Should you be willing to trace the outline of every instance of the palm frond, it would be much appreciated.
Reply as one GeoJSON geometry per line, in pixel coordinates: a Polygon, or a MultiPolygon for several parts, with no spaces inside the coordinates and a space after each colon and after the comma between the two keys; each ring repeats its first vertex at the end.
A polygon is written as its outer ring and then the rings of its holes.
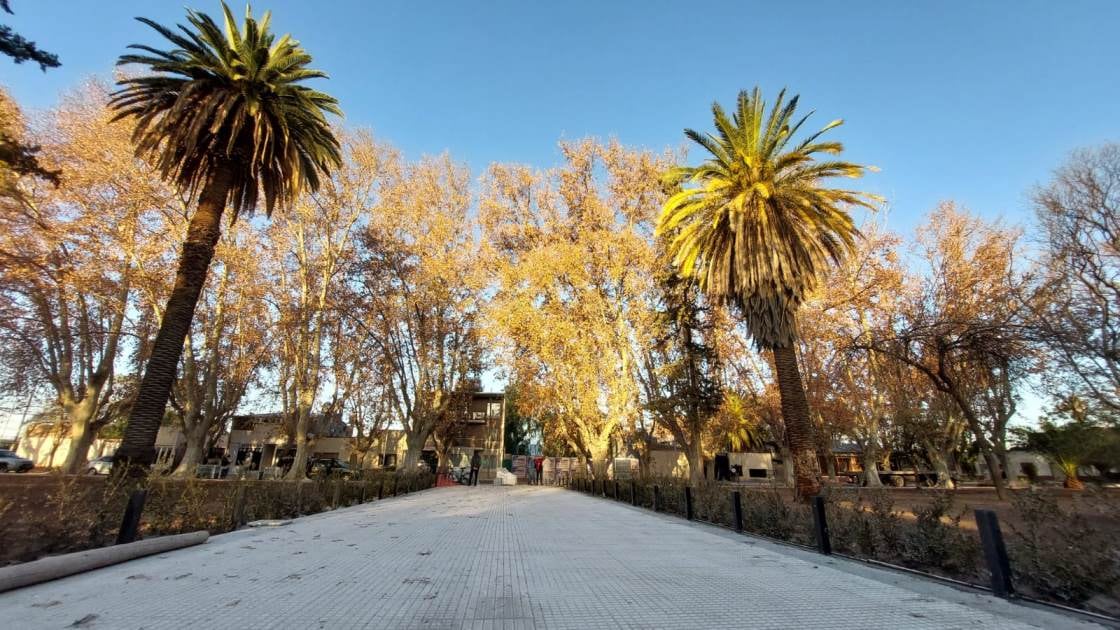
{"type": "Polygon", "coordinates": [[[222,25],[203,12],[187,11],[187,24],[171,29],[145,18],[137,18],[173,45],[169,50],[138,44],[129,47],[147,54],[122,54],[117,65],[145,65],[151,74],[121,80],[111,102],[119,117],[136,119],[134,138],[137,155],[151,161],[164,177],[189,194],[196,194],[206,182],[220,173],[231,178],[228,201],[234,215],[255,210],[262,192],[266,212],[270,214],[277,205],[287,205],[303,190],[317,190],[321,176],[341,164],[341,149],[325,114],[342,115],[336,99],[302,84],[308,80],[326,78],[326,73],[308,67],[312,60],[298,42],[286,34],[277,40],[270,30],[270,14],[266,12],[258,22],[248,9],[240,24],[223,1],[222,25]]]}
{"type": "Polygon", "coordinates": [[[697,280],[704,291],[739,307],[756,343],[761,347],[784,347],[796,339],[796,312],[828,268],[851,253],[860,235],[849,212],[852,207],[875,208],[880,198],[862,192],[828,187],[826,181],[834,177],[861,178],[869,168],[837,159],[818,160],[818,155],[839,155],[844,148],[840,142],[820,140],[822,135],[843,123],[839,119],[800,140],[794,139],[809,116],[795,118],[799,97],[780,92],[768,111],[759,88],[740,92],[731,118],[717,102],[712,108],[715,135],[687,129],[686,136],[704,148],[712,158],[695,167],[679,166],[665,176],[675,188],[663,207],[656,232],[666,239],[675,264],[682,275],[697,280]]]}

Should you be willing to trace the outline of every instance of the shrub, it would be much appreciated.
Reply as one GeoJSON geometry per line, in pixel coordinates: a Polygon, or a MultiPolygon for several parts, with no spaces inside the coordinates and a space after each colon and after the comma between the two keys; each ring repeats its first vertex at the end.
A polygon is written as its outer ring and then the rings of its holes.
{"type": "MultiPolygon", "coordinates": [[[[403,493],[430,488],[435,477],[429,472],[402,473],[375,471],[355,480],[323,479],[310,481],[177,479],[150,477],[146,487],[148,492],[139,529],[142,537],[206,530],[215,535],[233,529],[238,498],[242,500],[242,517],[246,521],[289,518],[355,504],[363,498],[368,502],[377,499],[379,485],[384,484],[384,497],[392,496],[395,488],[403,493]]],[[[0,565],[31,560],[47,555],[100,547],[114,542],[132,486],[103,477],[49,475],[45,476],[5,476],[0,484],[0,514],[4,519],[4,544],[0,546],[0,565]]]]}
{"type": "Polygon", "coordinates": [[[1016,587],[1026,595],[1076,606],[1082,606],[1112,615],[1120,614],[1120,549],[1117,544],[1117,534],[1120,530],[1120,509],[1116,497],[1094,491],[1072,496],[1069,509],[1063,509],[1058,500],[1060,495],[1036,491],[1017,493],[1012,500],[1014,516],[1003,528],[1016,587]]]}

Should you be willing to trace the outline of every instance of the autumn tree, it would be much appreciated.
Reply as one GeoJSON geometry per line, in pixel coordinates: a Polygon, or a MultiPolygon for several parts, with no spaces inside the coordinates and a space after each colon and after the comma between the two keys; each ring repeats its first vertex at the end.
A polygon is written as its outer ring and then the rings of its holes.
{"type": "Polygon", "coordinates": [[[595,476],[604,476],[614,440],[620,431],[632,429],[642,414],[634,330],[648,303],[642,298],[650,292],[655,256],[651,232],[663,194],[656,175],[667,166],[666,156],[627,149],[616,143],[603,144],[586,140],[560,144],[565,162],[554,170],[542,172],[519,166],[495,165],[486,177],[480,211],[491,267],[497,286],[489,318],[498,339],[503,339],[502,360],[518,387],[524,412],[541,421],[545,440],[557,440],[592,463],[595,476]]]}
{"type": "MultiPolygon", "coordinates": [[[[228,231],[219,242],[215,256],[215,278],[203,289],[190,334],[186,337],[181,367],[169,400],[174,418],[184,432],[186,448],[173,472],[175,476],[192,477],[205,456],[208,448],[225,429],[250,389],[257,383],[271,351],[265,296],[265,274],[257,254],[261,248],[259,236],[251,226],[240,224],[228,231]]],[[[156,312],[164,301],[150,298],[149,303],[156,312]]],[[[181,228],[185,228],[185,221],[180,221],[181,228]]]]}
{"type": "Polygon", "coordinates": [[[642,386],[645,410],[652,414],[655,422],[669,432],[688,458],[690,478],[694,484],[704,479],[705,436],[707,425],[720,408],[723,398],[720,359],[714,337],[717,333],[715,316],[711,314],[712,307],[705,304],[697,286],[693,282],[678,277],[672,269],[664,269],[658,278],[659,298],[643,336],[639,332],[640,359],[639,380],[642,386]]]}
{"type": "Polygon", "coordinates": [[[849,438],[859,447],[867,485],[879,486],[879,468],[889,450],[887,427],[896,412],[891,394],[898,369],[896,363],[883,356],[863,350],[852,351],[851,342],[878,331],[890,330],[897,318],[899,306],[909,289],[898,250],[900,239],[873,223],[863,229],[864,237],[850,257],[830,271],[820,290],[805,304],[800,333],[801,356],[807,391],[813,403],[820,435],[829,439],[819,445],[833,475],[834,462],[831,451],[833,440],[849,438]]]}
{"type": "Polygon", "coordinates": [[[403,427],[406,442],[405,469],[415,469],[426,442],[444,424],[454,420],[453,407],[467,380],[481,371],[483,358],[480,340],[481,313],[486,300],[482,270],[477,266],[478,246],[471,210],[472,198],[468,171],[445,155],[408,164],[395,161],[386,170],[370,220],[360,234],[360,254],[351,279],[361,300],[357,316],[370,335],[378,368],[384,372],[387,393],[393,407],[395,420],[403,427]]]}
{"type": "Polygon", "coordinates": [[[178,206],[179,200],[161,184],[152,169],[132,156],[128,127],[109,125],[111,114],[105,107],[108,96],[105,87],[93,82],[68,95],[50,118],[49,132],[35,142],[43,144],[43,158],[66,171],[66,179],[57,187],[36,178],[24,177],[0,201],[4,229],[0,231],[0,292],[5,316],[0,323],[8,385],[33,378],[49,384],[72,444],[62,470],[78,473],[99,428],[112,418],[100,412],[113,396],[130,326],[130,312],[145,262],[160,256],[166,228],[162,213],[178,206]]]}
{"type": "MultiPolygon", "coordinates": [[[[333,330],[326,336],[329,359],[328,369],[330,394],[323,406],[323,415],[342,419],[351,432],[352,451],[357,455],[358,464],[366,468],[374,463],[369,460],[375,453],[376,447],[382,444],[395,417],[389,391],[389,380],[381,362],[377,358],[380,353],[370,330],[366,328],[360,316],[363,298],[351,283],[345,281],[336,288],[333,303],[338,314],[331,323],[333,330]]],[[[353,265],[359,260],[356,256],[351,262],[348,274],[354,271],[353,265]]]]}
{"type": "Polygon", "coordinates": [[[1076,152],[1065,165],[1056,171],[1049,185],[1035,192],[1035,205],[1045,247],[1044,265],[1045,277],[1044,288],[1032,302],[1035,327],[1039,338],[1047,347],[1060,371],[1050,375],[1064,390],[1083,393],[1086,399],[1112,412],[1120,411],[1120,145],[1110,144],[1076,152]]]}
{"type": "Polygon", "coordinates": [[[375,144],[368,134],[359,132],[343,138],[343,163],[321,186],[317,192],[299,197],[288,212],[274,220],[267,232],[268,263],[275,276],[270,294],[274,310],[276,339],[273,345],[277,367],[278,388],[285,428],[297,452],[287,478],[298,479],[305,477],[307,460],[310,454],[313,414],[320,399],[330,357],[326,354],[332,332],[341,332],[337,325],[348,272],[356,260],[359,232],[369,219],[381,180],[385,160],[391,159],[386,149],[375,144]]]}
{"type": "Polygon", "coordinates": [[[1020,297],[1029,291],[1030,276],[1018,268],[1015,257],[1021,234],[998,224],[987,223],[946,203],[933,212],[918,233],[918,253],[927,270],[915,297],[904,307],[905,313],[893,329],[879,330],[853,345],[857,348],[872,351],[915,368],[928,379],[934,388],[948,397],[963,417],[1001,497],[1006,493],[1001,460],[1006,450],[1007,424],[1015,410],[1018,386],[1034,365],[1035,353],[1025,333],[1025,309],[1020,297]]]}

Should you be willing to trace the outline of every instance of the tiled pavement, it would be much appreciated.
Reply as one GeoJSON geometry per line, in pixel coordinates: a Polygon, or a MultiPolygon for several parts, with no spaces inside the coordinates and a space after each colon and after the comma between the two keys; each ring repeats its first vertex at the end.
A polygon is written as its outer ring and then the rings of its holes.
{"type": "Polygon", "coordinates": [[[1072,619],[843,560],[833,560],[553,487],[445,487],[301,519],[274,529],[250,529],[212,538],[206,544],[0,595],[0,628],[487,628],[1042,628],[1083,627],[1072,619]]]}

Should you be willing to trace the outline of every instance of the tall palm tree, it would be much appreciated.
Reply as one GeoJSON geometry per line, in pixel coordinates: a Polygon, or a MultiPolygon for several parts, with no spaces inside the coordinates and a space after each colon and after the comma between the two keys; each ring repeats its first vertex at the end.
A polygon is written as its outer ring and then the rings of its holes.
{"type": "Polygon", "coordinates": [[[793,140],[808,117],[794,118],[798,96],[786,100],[784,89],[768,112],[758,87],[752,92],[740,91],[736,109],[730,119],[718,103],[712,106],[716,135],[686,129],[685,135],[709,152],[711,157],[697,167],[677,167],[666,174],[666,183],[674,192],[664,204],[656,232],[669,239],[669,250],[681,275],[698,281],[702,290],[737,307],[757,347],[772,351],[787,439],[795,466],[797,494],[803,498],[819,493],[819,467],[814,448],[813,431],[796,355],[796,311],[818,284],[823,273],[852,251],[859,234],[848,211],[853,206],[872,208],[878,197],[856,191],[827,187],[826,181],[834,177],[860,178],[868,167],[837,160],[818,160],[818,154],[840,154],[842,144],[820,139],[823,134],[843,123],[839,119],[798,141],[793,140]]]}
{"type": "Polygon", "coordinates": [[[138,18],[172,43],[169,52],[144,45],[129,46],[147,54],[124,54],[117,63],[146,65],[152,73],[122,80],[111,102],[119,118],[135,118],[134,140],[137,155],[152,162],[164,178],[197,201],[197,208],[191,217],[174,284],[116,460],[132,472],[145,471],[154,458],[154,444],[193,315],[220,234],[222,214],[228,204],[234,221],[241,212],[252,212],[262,192],[267,213],[288,204],[304,190],[317,191],[321,178],[341,163],[341,150],[324,113],[341,114],[336,99],[300,84],[306,80],[327,77],[323,72],[308,68],[312,58],[288,34],[278,39],[269,30],[270,13],[266,12],[258,23],[248,10],[240,27],[223,1],[224,29],[206,14],[188,10],[189,27],[179,25],[178,32],[143,18],[138,18]]]}

